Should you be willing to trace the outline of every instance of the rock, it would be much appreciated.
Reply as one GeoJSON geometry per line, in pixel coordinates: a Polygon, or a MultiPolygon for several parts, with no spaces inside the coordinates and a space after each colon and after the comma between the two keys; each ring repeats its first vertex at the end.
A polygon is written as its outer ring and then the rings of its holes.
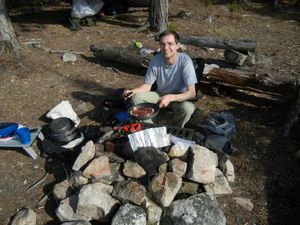
{"type": "Polygon", "coordinates": [[[100,157],[93,159],[85,169],[83,172],[83,176],[87,178],[101,178],[106,177],[111,175],[111,171],[108,157],[107,156],[103,156],[101,157],[100,157]]]}
{"type": "Polygon", "coordinates": [[[239,205],[247,211],[250,212],[252,211],[254,206],[253,205],[250,199],[238,197],[234,197],[233,200],[239,205]]]}
{"type": "Polygon", "coordinates": [[[82,173],[82,171],[73,171],[70,178],[70,181],[69,181],[75,189],[80,189],[81,187],[82,186],[88,183],[89,183],[89,182],[88,178],[85,178],[82,173]]]}
{"type": "Polygon", "coordinates": [[[124,178],[120,173],[120,164],[118,163],[110,163],[110,165],[111,175],[107,177],[98,178],[94,178],[92,179],[92,183],[100,182],[106,184],[111,184],[119,181],[123,181],[124,179],[124,178]]]}
{"type": "Polygon", "coordinates": [[[111,170],[111,174],[110,179],[114,182],[119,181],[123,181],[124,179],[124,178],[120,173],[120,164],[118,163],[110,163],[111,170]]]}
{"type": "Polygon", "coordinates": [[[218,168],[216,171],[216,178],[214,183],[210,184],[203,185],[207,193],[211,193],[215,195],[219,195],[232,194],[232,191],[230,186],[227,180],[223,174],[218,168]]]}
{"type": "Polygon", "coordinates": [[[163,207],[166,207],[170,205],[180,188],[182,183],[182,180],[180,176],[175,173],[171,172],[166,172],[168,173],[161,173],[155,176],[152,180],[149,186],[150,192],[153,197],[158,204],[163,207]]]}
{"type": "Polygon", "coordinates": [[[105,150],[98,146],[103,146],[104,149],[104,146],[101,144],[95,144],[96,148],[96,151],[95,156],[97,157],[106,156],[108,157],[110,162],[122,163],[126,161],[123,158],[112,152],[103,151],[105,150]]]}
{"type": "Polygon", "coordinates": [[[110,195],[113,189],[112,186],[100,183],[95,183],[93,184],[88,184],[82,187],[78,195],[78,202],[76,210],[76,213],[88,219],[84,220],[89,221],[93,219],[100,220],[107,216],[116,207],[119,202],[110,195]]]}
{"type": "Polygon", "coordinates": [[[170,150],[168,154],[168,156],[172,158],[177,157],[181,157],[185,155],[189,148],[190,147],[180,142],[178,143],[173,145],[170,150]]]}
{"type": "Polygon", "coordinates": [[[212,23],[212,17],[213,16],[209,15],[208,16],[205,20],[206,22],[211,23],[212,23]]]}
{"type": "Polygon", "coordinates": [[[186,172],[187,167],[187,163],[180,160],[181,159],[176,158],[174,159],[172,159],[169,163],[169,171],[172,172],[176,173],[177,174],[181,177],[183,177],[186,172]]]}
{"type": "MultiPolygon", "coordinates": [[[[104,144],[94,143],[95,147],[95,157],[98,157],[103,156],[105,147],[104,144]]],[[[99,132],[98,130],[97,134],[99,132]]]]}
{"type": "Polygon", "coordinates": [[[72,184],[68,181],[70,180],[65,179],[65,180],[61,182],[54,185],[53,192],[53,196],[54,196],[56,200],[61,200],[66,198],[73,194],[74,194],[72,184]]]}
{"type": "Polygon", "coordinates": [[[179,194],[183,194],[181,193],[193,195],[198,194],[199,184],[199,183],[190,182],[186,181],[183,181],[180,189],[178,193],[179,194]]]}
{"type": "Polygon", "coordinates": [[[217,154],[218,160],[218,167],[223,173],[226,169],[226,162],[228,161],[229,157],[230,156],[226,153],[222,151],[216,151],[215,153],[217,154]]]}
{"type": "Polygon", "coordinates": [[[71,196],[60,201],[60,202],[55,212],[56,214],[56,215],[61,222],[69,221],[86,220],[87,220],[87,218],[83,216],[76,214],[75,210],[78,203],[78,200],[77,195],[71,195],[71,196]]]}
{"type": "Polygon", "coordinates": [[[160,165],[169,161],[169,158],[167,154],[154,147],[141,147],[135,152],[134,153],[134,160],[140,164],[145,170],[149,175],[155,174],[158,172],[157,169],[160,165]]]}
{"type": "Polygon", "coordinates": [[[75,62],[77,59],[77,55],[72,53],[65,52],[62,56],[63,61],[66,62],[75,62]]]}
{"type": "Polygon", "coordinates": [[[86,221],[73,221],[71,222],[65,222],[60,225],[90,225],[92,224],[86,221]]]}
{"type": "Polygon", "coordinates": [[[86,113],[90,111],[90,109],[87,104],[86,102],[81,102],[75,109],[76,112],[82,114],[86,113]]]}
{"type": "Polygon", "coordinates": [[[132,205],[128,203],[121,206],[113,218],[112,221],[111,225],[146,225],[146,215],[144,209],[140,207],[132,205]]]}
{"type": "Polygon", "coordinates": [[[94,141],[88,141],[85,146],[82,147],[81,152],[74,163],[72,169],[76,171],[77,171],[90,160],[94,157],[95,151],[95,146],[93,142],[94,141]]]}
{"type": "Polygon", "coordinates": [[[168,172],[168,163],[165,163],[160,165],[158,171],[159,169],[159,173],[164,173],[168,172]]]}
{"type": "Polygon", "coordinates": [[[234,167],[231,161],[229,160],[227,160],[226,165],[225,163],[226,171],[225,175],[229,183],[230,181],[232,184],[235,180],[235,176],[234,167]]]}
{"type": "Polygon", "coordinates": [[[178,200],[174,201],[168,208],[166,208],[163,216],[160,222],[160,225],[226,225],[226,219],[223,212],[219,207],[217,201],[213,195],[206,193],[202,193],[200,194],[194,195],[186,199],[178,200]]]}
{"type": "Polygon", "coordinates": [[[115,184],[113,191],[112,196],[123,201],[131,202],[137,205],[141,205],[146,195],[146,191],[145,187],[138,183],[134,181],[126,180],[128,181],[122,181],[115,184]]]}
{"type": "Polygon", "coordinates": [[[17,212],[14,216],[11,223],[9,224],[14,225],[36,225],[36,214],[32,209],[28,208],[24,208],[17,212]]]}
{"type": "Polygon", "coordinates": [[[218,166],[218,159],[216,154],[205,147],[198,145],[194,145],[192,146],[191,147],[191,151],[189,152],[188,159],[188,172],[186,177],[191,180],[196,182],[205,184],[214,183],[215,179],[216,169],[217,164],[218,166]]]}
{"type": "Polygon", "coordinates": [[[142,207],[145,209],[147,217],[147,222],[150,224],[157,224],[159,222],[163,211],[161,207],[160,207],[148,197],[145,197],[144,200],[143,204],[142,202],[142,207]]]}
{"type": "Polygon", "coordinates": [[[106,140],[104,143],[105,148],[105,152],[118,153],[119,150],[117,145],[116,144],[113,140],[106,140]]]}
{"type": "Polygon", "coordinates": [[[140,178],[146,175],[146,171],[136,162],[135,162],[128,160],[124,163],[124,165],[123,172],[125,176],[133,178],[140,178]]]}
{"type": "Polygon", "coordinates": [[[226,61],[233,64],[238,64],[236,65],[242,66],[246,60],[248,56],[237,51],[230,49],[226,49],[224,52],[224,56],[226,61]]]}
{"type": "Polygon", "coordinates": [[[134,157],[134,152],[129,141],[127,141],[124,145],[124,146],[121,152],[120,151],[121,156],[125,158],[126,159],[133,159],[134,157]]]}
{"type": "Polygon", "coordinates": [[[271,58],[268,57],[264,55],[258,53],[252,52],[251,53],[249,50],[247,59],[245,61],[244,65],[249,66],[254,66],[258,69],[265,70],[263,71],[268,71],[272,66],[272,62],[271,58]]]}

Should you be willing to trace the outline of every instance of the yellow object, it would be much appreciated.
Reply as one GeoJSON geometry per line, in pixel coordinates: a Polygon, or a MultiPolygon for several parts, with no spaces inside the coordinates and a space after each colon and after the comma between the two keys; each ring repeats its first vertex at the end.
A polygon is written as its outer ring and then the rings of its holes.
{"type": "Polygon", "coordinates": [[[142,46],[143,46],[141,42],[135,41],[134,42],[134,46],[138,48],[142,48],[142,46]]]}

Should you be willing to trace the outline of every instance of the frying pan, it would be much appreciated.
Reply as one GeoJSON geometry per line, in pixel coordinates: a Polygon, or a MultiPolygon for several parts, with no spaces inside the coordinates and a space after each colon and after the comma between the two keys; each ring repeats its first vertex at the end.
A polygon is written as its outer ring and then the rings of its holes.
{"type": "Polygon", "coordinates": [[[159,108],[158,104],[152,103],[143,103],[135,105],[131,106],[128,110],[128,114],[130,115],[130,117],[136,120],[145,120],[154,118],[159,112],[159,108]],[[133,108],[141,109],[142,108],[151,108],[155,111],[153,113],[148,116],[140,116],[140,117],[132,115],[130,112],[134,109],[133,108]]]}

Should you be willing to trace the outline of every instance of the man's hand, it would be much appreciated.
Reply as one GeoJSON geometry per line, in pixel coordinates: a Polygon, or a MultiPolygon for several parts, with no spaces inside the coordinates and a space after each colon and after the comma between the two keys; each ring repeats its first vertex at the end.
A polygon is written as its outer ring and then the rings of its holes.
{"type": "Polygon", "coordinates": [[[168,94],[164,96],[161,97],[158,102],[160,108],[167,107],[170,103],[171,102],[176,102],[174,101],[181,102],[186,101],[195,97],[196,96],[195,91],[195,85],[193,84],[191,85],[189,85],[186,92],[178,94],[168,94]]]}
{"type": "Polygon", "coordinates": [[[164,96],[163,96],[159,99],[158,104],[159,104],[159,108],[163,108],[168,106],[170,103],[171,102],[173,101],[173,95],[169,94],[164,96]]]}
{"type": "Polygon", "coordinates": [[[126,90],[123,92],[123,96],[124,100],[127,100],[131,98],[134,94],[143,92],[147,92],[151,90],[151,85],[145,84],[142,85],[136,88],[128,90],[126,90]]]}
{"type": "Polygon", "coordinates": [[[132,97],[134,93],[132,90],[124,90],[123,95],[124,100],[126,101],[132,97]]]}

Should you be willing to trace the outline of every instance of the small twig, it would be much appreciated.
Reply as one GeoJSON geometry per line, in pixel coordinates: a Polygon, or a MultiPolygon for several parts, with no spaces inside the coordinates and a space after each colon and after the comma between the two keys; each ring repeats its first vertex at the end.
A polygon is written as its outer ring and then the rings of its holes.
{"type": "Polygon", "coordinates": [[[49,48],[41,47],[41,46],[34,43],[32,43],[32,46],[39,49],[43,50],[51,54],[54,53],[71,53],[79,55],[83,55],[85,54],[84,52],[80,52],[69,50],[63,50],[57,49],[59,50],[49,48]]]}
{"type": "Polygon", "coordinates": [[[55,50],[48,48],[41,48],[47,52],[52,53],[50,54],[55,53],[71,53],[81,55],[86,54],[83,52],[72,51],[66,50],[55,50]]]}
{"type": "Polygon", "coordinates": [[[39,180],[29,187],[26,191],[27,192],[33,189],[42,183],[47,179],[48,173],[47,171],[44,176],[39,180]]]}
{"type": "Polygon", "coordinates": [[[65,50],[57,50],[49,49],[49,51],[47,52],[52,53],[71,53],[79,55],[83,55],[86,53],[82,52],[73,51],[65,50]]]}
{"type": "Polygon", "coordinates": [[[136,29],[136,33],[138,33],[146,30],[151,27],[150,26],[150,25],[149,21],[146,21],[143,25],[136,29]]]}
{"type": "Polygon", "coordinates": [[[112,67],[112,70],[117,73],[120,74],[121,74],[120,70],[116,69],[118,68],[112,67]]]}
{"type": "Polygon", "coordinates": [[[69,176],[65,167],[64,163],[61,163],[62,165],[67,178],[69,181],[69,176]]]}
{"type": "Polygon", "coordinates": [[[49,193],[45,194],[36,204],[36,207],[43,207],[48,199],[49,199],[49,193]]]}
{"type": "Polygon", "coordinates": [[[27,41],[20,44],[26,45],[33,46],[35,47],[40,46],[41,41],[33,40],[29,41],[27,41]]]}

